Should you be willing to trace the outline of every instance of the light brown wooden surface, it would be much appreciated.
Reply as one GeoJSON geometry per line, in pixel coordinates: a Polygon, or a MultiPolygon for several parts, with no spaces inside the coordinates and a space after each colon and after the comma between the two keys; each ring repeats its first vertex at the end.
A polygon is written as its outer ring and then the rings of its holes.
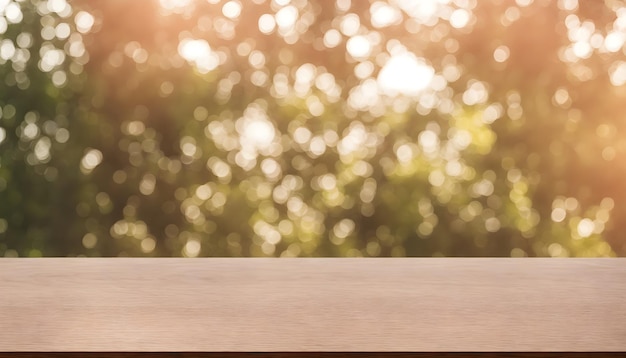
{"type": "Polygon", "coordinates": [[[47,258],[43,259],[0,259],[0,350],[103,351],[250,351],[305,351],[309,350],[376,351],[420,350],[435,351],[531,351],[578,350],[607,351],[626,350],[626,259],[474,259],[470,258],[316,259],[140,259],[117,258],[87,259],[47,258]]]}

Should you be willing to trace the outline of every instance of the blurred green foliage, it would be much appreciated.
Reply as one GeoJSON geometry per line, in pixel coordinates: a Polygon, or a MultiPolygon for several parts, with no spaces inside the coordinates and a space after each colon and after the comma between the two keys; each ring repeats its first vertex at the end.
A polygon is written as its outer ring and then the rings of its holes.
{"type": "Polygon", "coordinates": [[[620,256],[626,255],[626,193],[622,185],[626,171],[626,3],[622,1],[530,0],[505,1],[449,0],[312,1],[300,0],[192,0],[128,1],[0,0],[0,256],[620,256]]]}

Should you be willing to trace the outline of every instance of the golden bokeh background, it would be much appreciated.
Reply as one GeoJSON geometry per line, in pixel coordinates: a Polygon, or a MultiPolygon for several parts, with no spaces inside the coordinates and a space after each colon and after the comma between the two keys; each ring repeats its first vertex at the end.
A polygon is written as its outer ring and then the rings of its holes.
{"type": "Polygon", "coordinates": [[[0,256],[290,256],[552,256],[625,256],[626,194],[623,183],[626,173],[626,1],[529,0],[248,0],[106,0],[0,0],[0,256]]]}

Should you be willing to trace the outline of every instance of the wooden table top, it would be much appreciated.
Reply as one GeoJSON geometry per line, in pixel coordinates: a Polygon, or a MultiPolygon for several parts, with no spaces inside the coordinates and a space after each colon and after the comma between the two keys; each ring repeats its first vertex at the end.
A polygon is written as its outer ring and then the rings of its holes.
{"type": "Polygon", "coordinates": [[[292,259],[226,258],[179,259],[175,258],[41,258],[37,259],[0,259],[0,351],[443,351],[626,351],[626,259],[390,258],[373,259],[355,258],[292,259]]]}

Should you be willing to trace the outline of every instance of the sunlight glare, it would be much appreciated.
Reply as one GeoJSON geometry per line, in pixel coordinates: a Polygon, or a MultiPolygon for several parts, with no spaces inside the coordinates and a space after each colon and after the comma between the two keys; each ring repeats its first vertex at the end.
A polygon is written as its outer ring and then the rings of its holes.
{"type": "Polygon", "coordinates": [[[626,62],[622,61],[621,61],[614,64],[609,71],[610,71],[610,79],[611,83],[615,86],[621,86],[625,84],[626,84],[626,62]]]}
{"type": "Polygon", "coordinates": [[[210,46],[206,40],[197,40],[185,39],[180,42],[178,49],[180,56],[191,63],[193,63],[201,72],[206,73],[216,68],[219,63],[219,57],[212,51],[210,46]]]}
{"type": "Polygon", "coordinates": [[[434,76],[434,69],[430,66],[426,64],[424,60],[420,58],[416,58],[413,54],[405,52],[392,56],[383,67],[378,76],[378,83],[381,91],[389,96],[395,96],[399,94],[407,96],[415,96],[428,87],[434,76]]]}
{"type": "Polygon", "coordinates": [[[197,257],[199,254],[201,250],[201,243],[197,240],[192,240],[194,239],[187,241],[183,249],[183,252],[184,256],[189,257],[197,257]]]}
{"type": "Polygon", "coordinates": [[[587,218],[581,220],[578,225],[577,227],[577,231],[580,236],[584,238],[592,235],[595,229],[595,226],[593,221],[587,218]]]}
{"type": "Polygon", "coordinates": [[[287,31],[294,27],[299,15],[297,7],[290,5],[281,9],[276,13],[275,18],[276,23],[282,31],[287,31]]]}
{"type": "Polygon", "coordinates": [[[410,0],[394,0],[393,3],[394,3],[408,14],[408,15],[422,23],[431,23],[432,21],[437,19],[439,10],[440,12],[440,7],[449,1],[443,0],[424,0],[420,1],[410,0]]]}
{"type": "Polygon", "coordinates": [[[267,117],[264,111],[259,107],[253,105],[244,111],[244,116],[237,121],[237,130],[240,134],[240,144],[243,151],[255,156],[260,151],[268,150],[273,143],[276,136],[276,130],[274,126],[267,117]]]}
{"type": "Polygon", "coordinates": [[[253,119],[247,123],[243,135],[248,142],[258,148],[263,148],[269,146],[274,138],[274,129],[272,125],[268,122],[264,120],[260,119],[253,119]]]}
{"type": "Polygon", "coordinates": [[[371,45],[369,41],[365,36],[358,35],[352,37],[347,41],[346,46],[347,50],[350,55],[356,59],[366,58],[370,55],[371,51],[371,45]]]}
{"type": "Polygon", "coordinates": [[[620,50],[623,46],[626,41],[626,34],[617,31],[613,31],[608,34],[604,40],[604,45],[606,49],[610,52],[616,52],[620,50]]]}
{"type": "Polygon", "coordinates": [[[23,14],[21,10],[21,8],[19,4],[14,2],[10,2],[3,10],[4,10],[4,16],[9,23],[13,23],[16,24],[21,22],[23,18],[23,14]]]}
{"type": "Polygon", "coordinates": [[[451,25],[455,28],[459,29],[464,27],[469,23],[471,14],[466,10],[464,9],[456,9],[451,15],[449,20],[451,25]]]}
{"type": "Polygon", "coordinates": [[[96,149],[89,149],[83,157],[80,163],[81,171],[86,174],[90,172],[102,162],[103,158],[102,152],[96,149]]]}
{"type": "Polygon", "coordinates": [[[397,8],[393,7],[386,3],[381,1],[377,1],[372,4],[370,8],[371,21],[373,26],[379,28],[386,27],[397,23],[403,18],[400,12],[397,8]]]}
{"type": "Polygon", "coordinates": [[[359,30],[361,25],[359,16],[355,14],[348,14],[343,17],[340,24],[340,29],[343,34],[347,36],[351,36],[356,35],[359,30]]]}
{"type": "Polygon", "coordinates": [[[240,14],[242,9],[242,5],[237,1],[230,1],[226,3],[225,3],[222,8],[222,13],[227,17],[231,19],[235,19],[239,17],[240,14]]]}
{"type": "Polygon", "coordinates": [[[276,25],[275,17],[269,14],[264,14],[259,17],[258,26],[259,29],[262,33],[267,34],[271,33],[275,29],[276,25]]]}
{"type": "Polygon", "coordinates": [[[333,48],[337,46],[341,41],[342,37],[340,32],[335,29],[329,29],[325,34],[323,39],[324,43],[324,45],[328,48],[333,48]]]}

